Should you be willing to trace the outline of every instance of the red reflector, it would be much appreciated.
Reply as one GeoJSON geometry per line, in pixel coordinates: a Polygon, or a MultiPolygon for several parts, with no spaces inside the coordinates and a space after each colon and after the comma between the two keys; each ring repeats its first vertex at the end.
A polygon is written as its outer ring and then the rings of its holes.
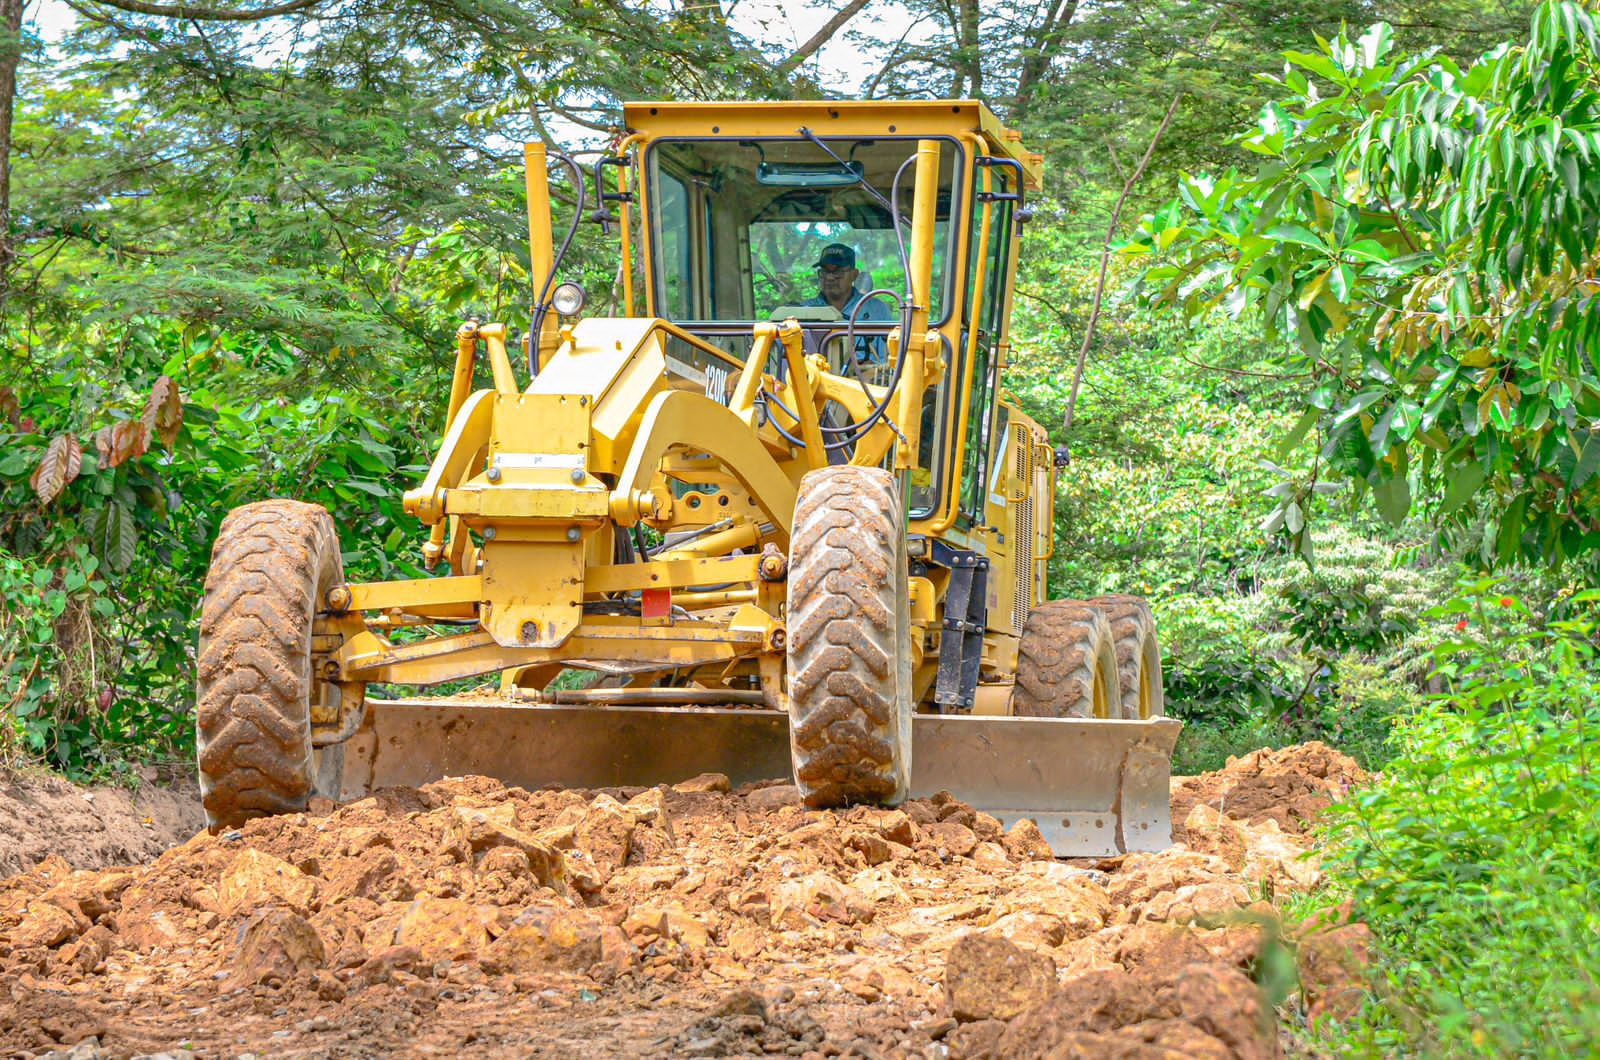
{"type": "Polygon", "coordinates": [[[641,614],[643,618],[650,619],[666,618],[670,615],[671,607],[671,590],[666,587],[656,589],[643,589],[641,595],[641,614]]]}

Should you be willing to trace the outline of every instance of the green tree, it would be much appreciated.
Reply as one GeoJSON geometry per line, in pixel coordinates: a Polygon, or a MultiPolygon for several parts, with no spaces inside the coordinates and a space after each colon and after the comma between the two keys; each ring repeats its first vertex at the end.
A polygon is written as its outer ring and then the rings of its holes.
{"type": "Polygon", "coordinates": [[[1251,314],[1292,343],[1291,366],[1312,373],[1304,413],[1279,450],[1288,457],[1314,429],[1320,445],[1308,471],[1274,487],[1280,503],[1268,522],[1309,551],[1309,501],[1321,480],[1348,478],[1396,525],[1417,505],[1438,522],[1445,539],[1490,523],[1480,555],[1486,563],[1531,558],[1554,563],[1600,549],[1600,391],[1593,353],[1600,325],[1592,300],[1600,234],[1600,86],[1594,15],[1581,4],[1558,0],[1537,9],[1526,41],[1497,48],[1466,68],[1434,50],[1397,54],[1388,24],[1320,43],[1315,52],[1290,52],[1278,93],[1240,144],[1262,158],[1253,172],[1183,179],[1179,197],[1149,217],[1128,251],[1161,257],[1142,277],[1150,300],[1195,320],[1218,310],[1251,314]]]}

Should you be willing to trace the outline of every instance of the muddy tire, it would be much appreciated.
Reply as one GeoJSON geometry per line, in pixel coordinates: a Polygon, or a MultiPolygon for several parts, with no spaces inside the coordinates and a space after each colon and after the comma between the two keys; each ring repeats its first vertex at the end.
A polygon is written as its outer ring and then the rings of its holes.
{"type": "Polygon", "coordinates": [[[1119,716],[1118,676],[1112,631],[1102,610],[1083,601],[1055,600],[1038,605],[1030,611],[1020,639],[1016,682],[1012,697],[1012,710],[1016,716],[1086,718],[1106,718],[1119,716]]]}
{"type": "Polygon", "coordinates": [[[202,800],[212,831],[237,826],[250,818],[303,810],[313,794],[337,796],[343,748],[313,749],[309,706],[315,690],[311,666],[313,621],[328,589],[342,580],[342,561],[331,517],[321,506],[277,499],[236,508],[224,521],[214,545],[202,610],[197,671],[197,746],[202,800]]]}
{"type": "Polygon", "coordinates": [[[790,548],[787,613],[787,675],[792,759],[796,781],[807,806],[824,807],[860,803],[897,804],[907,797],[910,783],[912,699],[908,576],[903,506],[895,479],[883,469],[832,465],[809,472],[800,484],[790,548]]]}
{"type": "Polygon", "coordinates": [[[1114,594],[1095,597],[1088,601],[1106,614],[1112,633],[1118,673],[1118,684],[1122,718],[1136,720],[1164,716],[1164,683],[1161,656],[1153,613],[1147,600],[1140,596],[1114,594]]]}

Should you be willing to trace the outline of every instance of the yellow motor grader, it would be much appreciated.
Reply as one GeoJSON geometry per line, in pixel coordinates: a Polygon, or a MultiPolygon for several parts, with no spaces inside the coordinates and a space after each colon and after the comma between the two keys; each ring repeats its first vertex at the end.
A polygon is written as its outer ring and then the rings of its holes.
{"type": "Polygon", "coordinates": [[[403,507],[429,530],[420,550],[432,578],[346,584],[331,516],[317,506],[277,499],[235,509],[221,525],[206,586],[199,645],[197,726],[204,807],[214,828],[386,786],[479,772],[521,785],[642,786],[717,771],[739,782],[791,775],[809,806],[894,802],[944,789],[1005,821],[1033,817],[1061,857],[1160,848],[1170,843],[1167,775],[1179,724],[1164,717],[1160,659],[1151,610],[1139,597],[1047,600],[1055,483],[1064,458],[1000,386],[1027,192],[1040,188],[1041,161],[979,101],[631,104],[624,109],[627,135],[588,170],[536,143],[525,149],[532,275],[541,280],[526,337],[472,321],[461,327],[441,447],[403,507]],[[585,291],[559,278],[564,255],[584,219],[617,229],[619,317],[584,316],[585,291]],[[430,698],[368,699],[372,686],[432,686],[495,674],[499,691],[430,698]],[[577,209],[558,248],[549,204],[552,161],[573,185],[577,209]]]}

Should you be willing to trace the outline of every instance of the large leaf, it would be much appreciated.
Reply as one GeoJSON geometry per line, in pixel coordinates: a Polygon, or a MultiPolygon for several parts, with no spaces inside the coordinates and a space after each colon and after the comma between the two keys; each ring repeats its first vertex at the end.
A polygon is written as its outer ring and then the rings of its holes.
{"type": "Polygon", "coordinates": [[[182,422],[183,410],[177,386],[173,380],[165,375],[157,379],[140,420],[147,440],[153,434],[161,439],[166,448],[170,448],[175,444],[182,422]]]}
{"type": "Polygon", "coordinates": [[[105,507],[85,513],[85,526],[92,551],[114,571],[124,571],[132,564],[136,556],[137,526],[132,511],[113,501],[105,507]]]}
{"type": "Polygon", "coordinates": [[[122,421],[98,431],[94,439],[101,466],[107,468],[114,468],[147,452],[151,439],[151,432],[142,419],[122,421]]]}
{"type": "Polygon", "coordinates": [[[47,447],[41,460],[30,479],[30,483],[41,504],[49,504],[79,475],[82,463],[82,449],[76,438],[67,434],[60,434],[55,437],[47,447]]]}

